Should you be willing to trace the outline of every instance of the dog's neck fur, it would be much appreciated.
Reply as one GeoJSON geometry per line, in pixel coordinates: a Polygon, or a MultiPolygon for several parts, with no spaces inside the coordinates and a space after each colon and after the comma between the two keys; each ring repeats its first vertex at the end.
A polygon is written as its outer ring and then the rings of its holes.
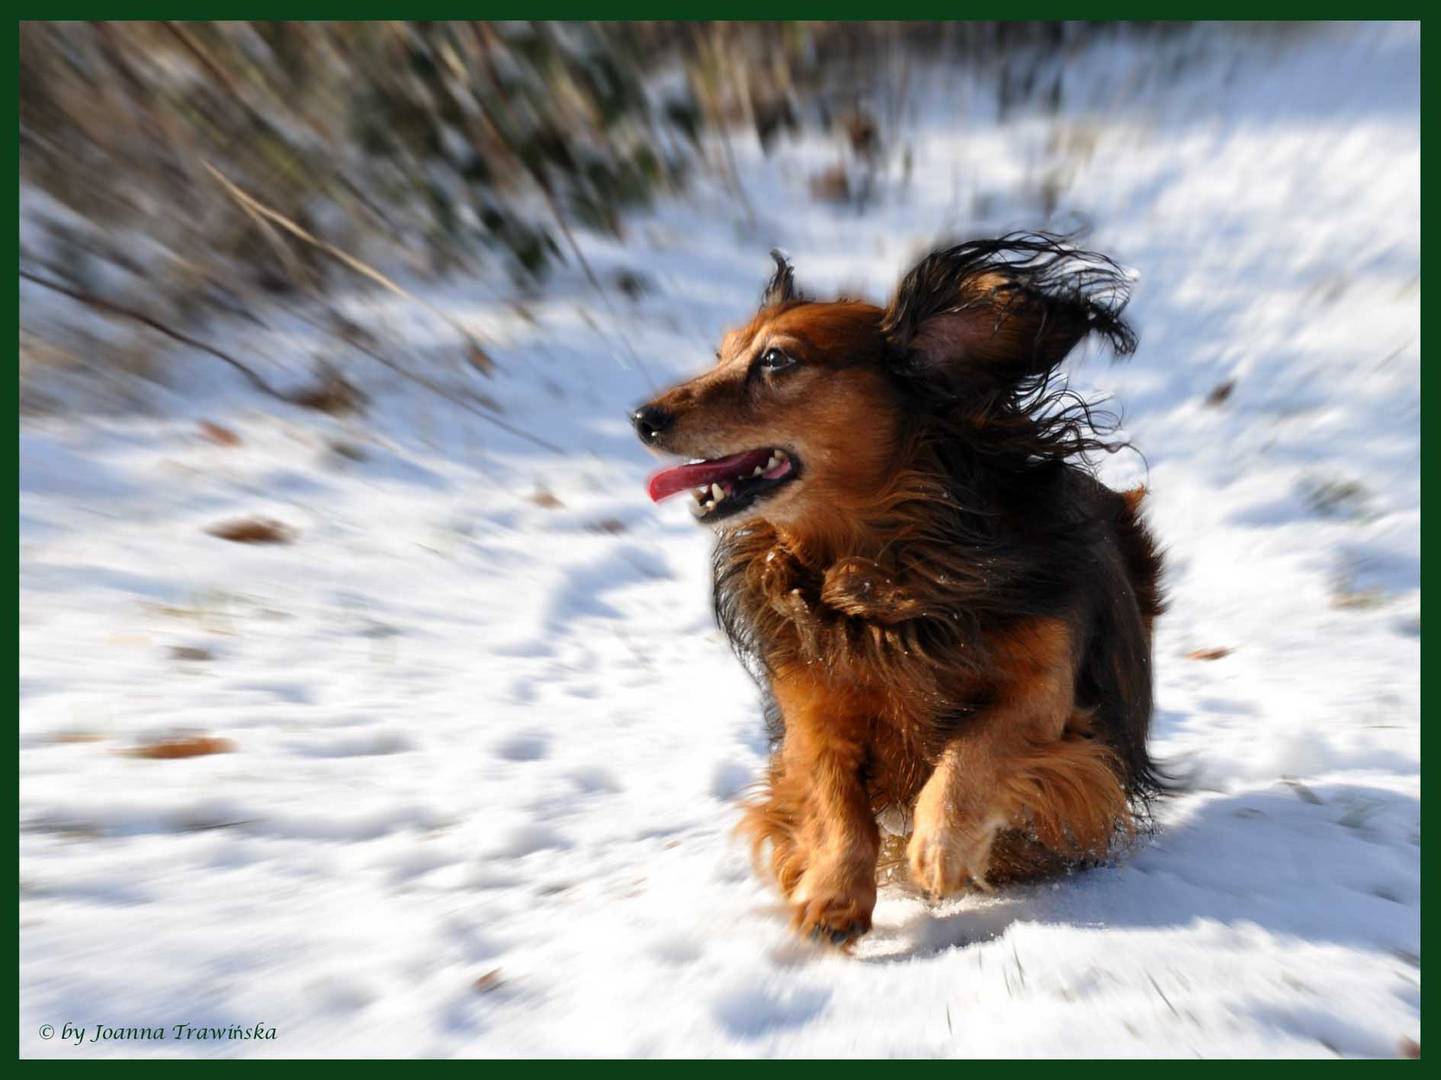
{"type": "Polygon", "coordinates": [[[890,564],[901,558],[910,542],[927,538],[934,528],[937,516],[950,517],[960,509],[956,494],[942,465],[929,453],[925,438],[918,433],[900,439],[883,483],[874,491],[838,493],[824,512],[811,512],[802,519],[763,523],[775,533],[776,547],[808,568],[819,573],[841,560],[852,556],[890,564]]]}

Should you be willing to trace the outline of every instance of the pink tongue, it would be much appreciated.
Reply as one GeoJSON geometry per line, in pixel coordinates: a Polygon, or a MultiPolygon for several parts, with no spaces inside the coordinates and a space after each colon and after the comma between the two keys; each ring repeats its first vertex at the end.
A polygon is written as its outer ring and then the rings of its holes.
{"type": "Polygon", "coordinates": [[[764,466],[770,457],[770,449],[760,449],[711,460],[678,466],[659,471],[650,477],[647,490],[651,500],[658,502],[687,488],[696,488],[716,482],[751,476],[756,466],[764,466]]]}

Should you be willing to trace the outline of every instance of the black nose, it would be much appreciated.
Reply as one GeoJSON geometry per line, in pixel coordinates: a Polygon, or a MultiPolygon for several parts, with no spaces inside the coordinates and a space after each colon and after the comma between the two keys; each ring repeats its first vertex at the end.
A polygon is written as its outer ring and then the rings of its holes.
{"type": "Polygon", "coordinates": [[[673,421],[673,415],[654,404],[646,404],[631,414],[631,420],[641,440],[648,444],[654,443],[664,431],[670,427],[673,421]]]}

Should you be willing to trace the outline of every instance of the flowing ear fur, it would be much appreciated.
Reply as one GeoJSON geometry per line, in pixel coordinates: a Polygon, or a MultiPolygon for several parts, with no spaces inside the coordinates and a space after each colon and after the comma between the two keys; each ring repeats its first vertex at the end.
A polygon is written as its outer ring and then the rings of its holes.
{"type": "Polygon", "coordinates": [[[1043,234],[1014,234],[991,240],[972,241],[933,252],[921,260],[903,279],[883,319],[882,328],[899,369],[905,374],[963,384],[1010,388],[1049,374],[1082,338],[1094,333],[1103,336],[1118,354],[1130,354],[1137,344],[1134,333],[1121,317],[1131,293],[1131,275],[1106,257],[1069,246],[1063,239],[1043,234]]]}

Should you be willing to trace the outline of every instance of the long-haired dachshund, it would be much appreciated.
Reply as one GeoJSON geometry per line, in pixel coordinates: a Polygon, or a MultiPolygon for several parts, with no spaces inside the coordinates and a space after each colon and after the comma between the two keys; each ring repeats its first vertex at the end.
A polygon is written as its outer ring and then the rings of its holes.
{"type": "Polygon", "coordinates": [[[692,460],[652,476],[648,493],[656,500],[690,489],[697,519],[718,529],[713,591],[719,623],[764,688],[775,749],[762,788],[747,806],[744,823],[790,904],[798,931],[842,945],[870,929],[882,846],[881,822],[909,838],[905,853],[914,882],[933,896],[1045,875],[1104,857],[1164,784],[1145,747],[1152,705],[1151,628],[1161,609],[1159,553],[1138,515],[1143,489],[1118,494],[1096,480],[1087,466],[1089,452],[1107,448],[1087,404],[1056,383],[1056,368],[1078,342],[1095,333],[1124,355],[1136,341],[1120,314],[1129,298],[1129,278],[1110,260],[1043,235],[1018,235],[951,246],[926,256],[905,276],[887,308],[850,300],[819,302],[798,294],[789,262],[781,254],[757,315],[724,337],[714,368],[663,393],[631,416],[644,444],[692,460]]]}

